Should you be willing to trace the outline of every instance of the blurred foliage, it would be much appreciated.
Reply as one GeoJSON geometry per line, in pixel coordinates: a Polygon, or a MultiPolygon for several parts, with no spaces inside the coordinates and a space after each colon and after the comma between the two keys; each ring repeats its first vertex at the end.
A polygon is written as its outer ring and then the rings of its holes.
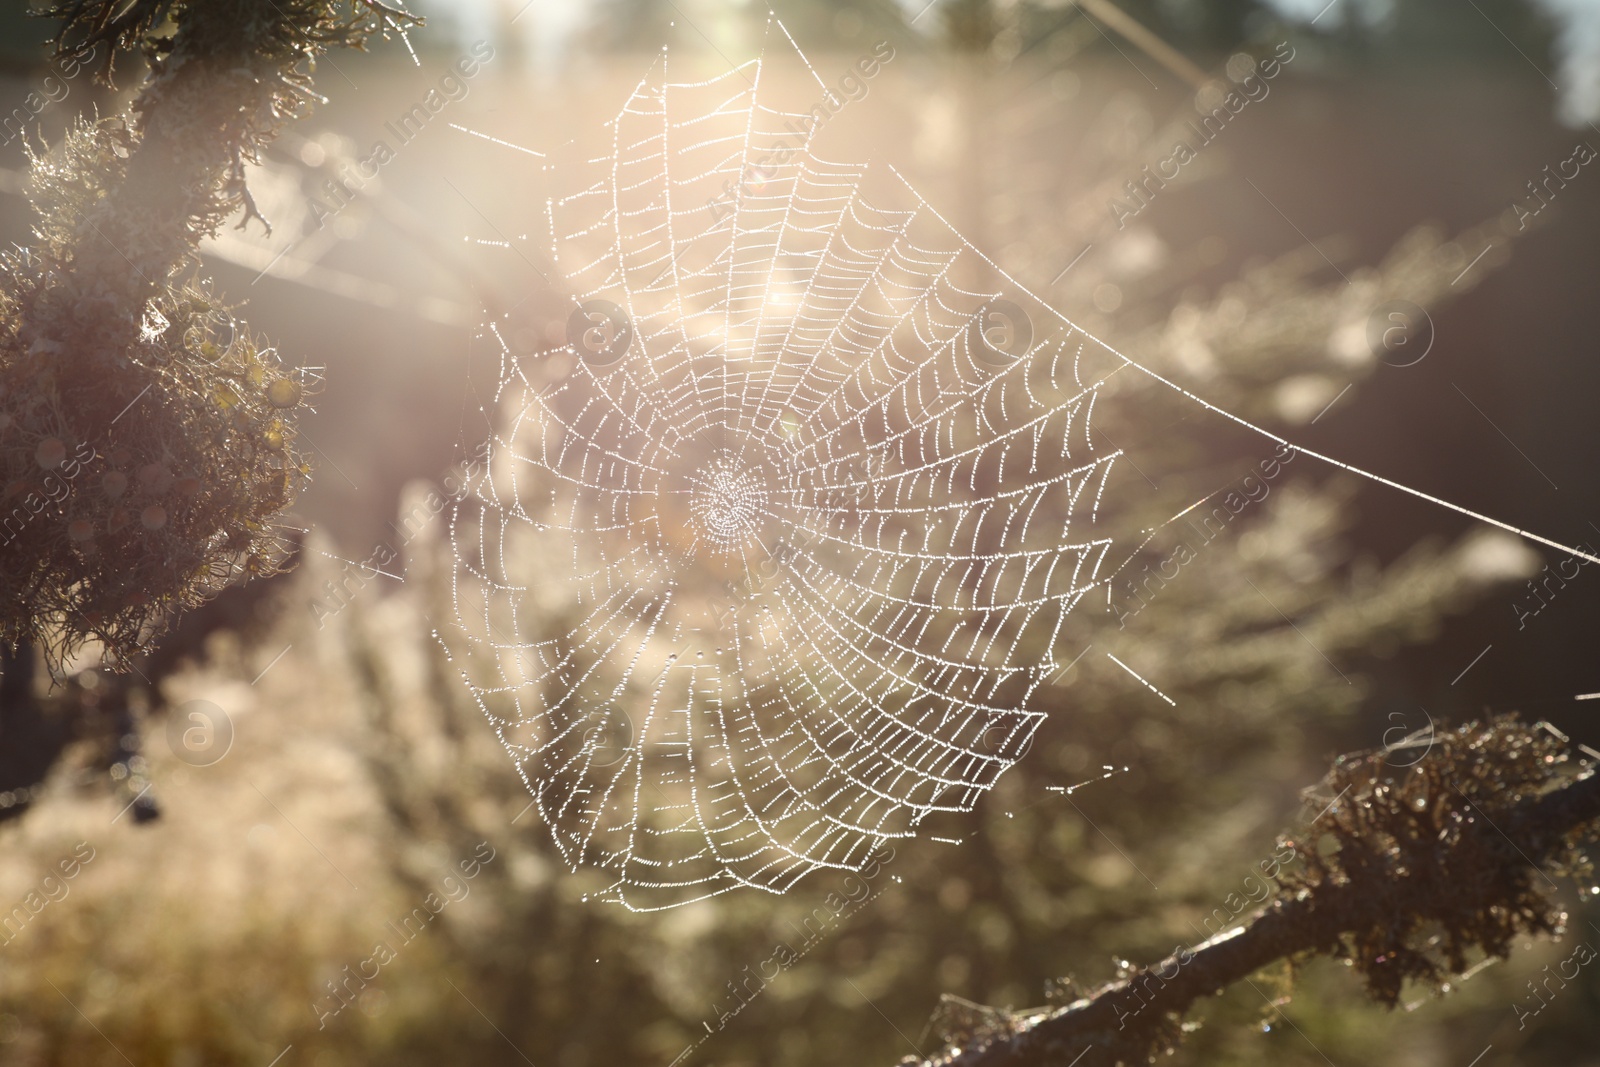
{"type": "MultiPolygon", "coordinates": [[[[1435,633],[1443,616],[1532,569],[1526,549],[1495,534],[1424,545],[1387,567],[1351,552],[1348,481],[1319,479],[1299,460],[1120,631],[1113,615],[1081,611],[1060,639],[1067,656],[1094,649],[1061,677],[1032,750],[968,816],[899,846],[862,901],[839,913],[827,899],[854,889],[819,875],[784,897],[737,893],[653,917],[583,903],[600,878],[562,870],[544,828],[529,823],[527,791],[458,679],[461,668],[435,630],[455,609],[444,515],[403,546],[406,582],[396,590],[313,551],[299,580],[307,608],[344,589],[337,611],[296,610],[259,646],[219,646],[218,664],[169,683],[173,703],[203,696],[227,707],[241,726],[235,751],[214,768],[188,768],[153,744],[150,771],[169,816],[132,836],[100,793],[62,776],[31,818],[1,830],[0,908],[23,901],[79,839],[99,850],[62,897],[9,933],[0,978],[0,1058],[15,1064],[234,1064],[293,1063],[661,1065],[704,1039],[684,1064],[886,1064],[936,1043],[922,1027],[945,993],[1015,1009],[1045,1002],[1187,943],[1271,853],[1274,833],[1365,696],[1364,659],[1435,633]],[[468,888],[372,978],[349,978],[448,875],[468,888]],[[1170,707],[1134,686],[1102,655],[1137,640],[1139,667],[1175,700],[1170,707]],[[482,841],[496,854],[470,882],[453,873],[482,841]],[[763,963],[810,938],[804,957],[769,979],[763,963]]],[[[1448,290],[1481,235],[1418,230],[1381,263],[1333,284],[1309,252],[1255,264],[1210,292],[1196,283],[1220,262],[1212,248],[1175,246],[1145,226],[1084,260],[1054,293],[1110,333],[1137,359],[1182,368],[1229,410],[1292,424],[1307,422],[1334,384],[1362,380],[1375,366],[1358,335],[1365,307],[1391,292],[1429,303],[1448,290]]],[[[1270,973],[1206,1006],[1175,1064],[1467,1063],[1492,1038],[1498,1051],[1550,1063],[1585,1062],[1600,985],[1587,972],[1531,1031],[1518,1029],[1510,1006],[1551,952],[1535,950],[1406,1015],[1376,1013],[1343,968],[1270,973]]],[[[1257,471],[1258,453],[1170,432],[1188,412],[1156,390],[1132,391],[1104,410],[1103,430],[1153,469],[1193,472],[1106,521],[1129,537],[1201,493],[1257,471]]],[[[1022,263],[1065,262],[1080,248],[1063,218],[1098,216],[1136,153],[1166,148],[1155,124],[1121,101],[1080,143],[1086,189],[1014,251],[1022,263]]],[[[1160,33],[1209,35],[1221,49],[1264,34],[1258,4],[1149,3],[1126,8],[1160,33]]],[[[1057,66],[1102,43],[1052,35],[1056,12],[1021,4],[994,10],[995,39],[1057,66]]],[[[627,0],[595,32],[615,46],[655,46],[673,5],[627,0]]],[[[807,14],[818,37],[893,14],[818,7],[807,14]]],[[[1392,42],[1426,34],[1438,5],[1403,3],[1392,42]]],[[[1172,543],[1152,542],[1129,576],[1170,558],[1172,543]]],[[[1033,204],[994,205],[995,218],[1044,218],[1033,204]]],[[[962,130],[977,142],[985,114],[975,103],[962,130]]],[[[426,499],[419,487],[400,506],[406,517],[426,499]]],[[[161,455],[129,457],[135,472],[161,455]]]]}

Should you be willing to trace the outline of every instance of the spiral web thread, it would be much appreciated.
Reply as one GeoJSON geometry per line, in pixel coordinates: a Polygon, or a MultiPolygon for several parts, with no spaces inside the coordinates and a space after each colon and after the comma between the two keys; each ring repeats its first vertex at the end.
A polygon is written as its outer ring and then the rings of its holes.
{"type": "Polygon", "coordinates": [[[608,364],[569,344],[572,371],[553,385],[537,385],[534,369],[550,352],[519,360],[506,345],[489,467],[456,517],[457,605],[471,651],[467,680],[506,744],[567,861],[611,872],[607,897],[644,911],[748,886],[781,893],[816,868],[863,869],[886,840],[911,834],[933,812],[968,810],[1026,747],[1042,716],[1029,708],[1053,671],[1054,636],[1068,613],[1097,586],[1110,543],[1094,535],[1096,508],[1117,453],[1097,448],[1089,433],[1097,390],[1118,359],[998,274],[892,171],[827,161],[813,149],[823,83],[784,34],[786,48],[708,82],[667,83],[665,56],[611,124],[607,154],[554,170],[570,191],[549,201],[551,252],[579,306],[607,300],[624,309],[632,336],[626,354],[608,364]],[[1018,361],[1009,317],[985,334],[985,309],[998,299],[1057,330],[1018,361]],[[774,72],[787,59],[806,80],[774,72]]]}
{"type": "MultiPolygon", "coordinates": [[[[1026,749],[1043,716],[1035,708],[1054,671],[1062,621],[1126,559],[1095,526],[1118,451],[1091,437],[1092,411],[1118,371],[1132,366],[1230,420],[1272,437],[1115,353],[1003,275],[891,169],[829,161],[813,146],[827,126],[809,120],[827,86],[783,31],[780,48],[710,81],[668,83],[665,54],[610,124],[603,154],[545,167],[559,188],[548,200],[549,251],[579,309],[610,301],[627,320],[621,341],[597,354],[586,334],[565,347],[521,356],[489,325],[503,352],[491,459],[452,523],[463,671],[570,866],[601,868],[614,879],[601,896],[639,911],[665,908],[746,886],[780,894],[817,868],[863,870],[886,840],[912,835],[931,814],[966,811],[1026,749]],[[547,360],[565,358],[572,369],[550,385],[547,360]]],[[[1424,494],[1306,452],[1414,495],[1424,494]]]]}

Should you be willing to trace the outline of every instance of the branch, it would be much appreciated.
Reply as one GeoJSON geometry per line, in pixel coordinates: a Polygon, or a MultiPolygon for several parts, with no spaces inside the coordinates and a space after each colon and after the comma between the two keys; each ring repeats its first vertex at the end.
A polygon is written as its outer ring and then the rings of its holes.
{"type": "Polygon", "coordinates": [[[273,573],[288,552],[273,525],[310,474],[309,458],[296,447],[295,413],[316,382],[313,372],[286,367],[273,348],[251,335],[209,285],[194,278],[200,241],[236,212],[260,219],[246,184],[247,170],[285,123],[305,114],[313,101],[311,66],[326,51],[405,31],[420,20],[380,0],[61,0],[45,11],[61,20],[56,55],[84,62],[99,51],[142,49],[151,73],[123,115],[78,124],[48,152],[33,155],[31,198],[39,214],[33,247],[0,253],[0,478],[7,529],[0,545],[0,643],[36,643],[57,666],[92,638],[106,648],[110,666],[122,663],[176,616],[236,579],[273,573]]]}
{"type": "Polygon", "coordinates": [[[1017,1015],[988,1008],[966,1013],[982,1022],[958,1027],[952,1046],[920,1067],[1057,1067],[1144,1063],[1178,1043],[1183,1016],[1203,997],[1221,991],[1273,962],[1323,954],[1348,959],[1360,970],[1374,999],[1392,1008],[1407,978],[1442,987],[1445,980],[1468,969],[1471,955],[1505,958],[1517,933],[1559,934],[1565,916],[1550,901],[1542,865],[1570,868],[1585,863],[1575,843],[1600,817],[1600,776],[1581,762],[1576,776],[1565,743],[1555,732],[1502,719],[1433,738],[1432,751],[1411,767],[1390,767],[1383,752],[1340,759],[1325,784],[1336,798],[1295,846],[1307,862],[1304,876],[1280,879],[1279,896],[1245,925],[1136,971],[1060,1008],[1017,1015]]]}

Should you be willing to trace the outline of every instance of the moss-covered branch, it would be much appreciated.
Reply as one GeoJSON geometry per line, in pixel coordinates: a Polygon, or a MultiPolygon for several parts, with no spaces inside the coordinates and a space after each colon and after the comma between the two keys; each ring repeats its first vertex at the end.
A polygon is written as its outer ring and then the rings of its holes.
{"type": "Polygon", "coordinates": [[[1542,868],[1573,870],[1587,866],[1578,843],[1600,818],[1600,775],[1570,756],[1565,740],[1547,729],[1503,719],[1442,734],[1413,766],[1392,766],[1381,752],[1341,759],[1312,801],[1325,809],[1290,843],[1306,859],[1303,874],[1280,879],[1279,895],[1247,924],[1100,987],[1090,995],[1050,1010],[1018,1014],[989,1009],[953,1013],[960,1024],[944,1027],[952,1047],[922,1064],[970,1067],[1056,1067],[1146,1063],[1178,1042],[1184,1015],[1202,998],[1217,993],[1274,962],[1325,955],[1349,960],[1362,975],[1374,1000],[1392,1007],[1408,979],[1441,988],[1447,978],[1465,972],[1479,957],[1507,957],[1518,933],[1558,934],[1565,917],[1549,895],[1553,884],[1542,868]]]}
{"type": "Polygon", "coordinates": [[[141,50],[151,73],[125,114],[78,125],[61,143],[34,159],[35,243],[0,259],[0,641],[38,643],[59,660],[92,637],[122,658],[138,648],[173,615],[239,576],[271,572],[282,554],[271,523],[293,499],[310,468],[295,447],[295,414],[311,383],[304,372],[289,370],[194,273],[200,241],[242,209],[244,223],[259,217],[248,193],[246,170],[285,122],[303,115],[313,101],[311,70],[321,54],[407,28],[415,18],[373,0],[68,0],[45,12],[61,20],[55,46],[61,57],[105,56],[104,77],[117,50],[141,50]]]}

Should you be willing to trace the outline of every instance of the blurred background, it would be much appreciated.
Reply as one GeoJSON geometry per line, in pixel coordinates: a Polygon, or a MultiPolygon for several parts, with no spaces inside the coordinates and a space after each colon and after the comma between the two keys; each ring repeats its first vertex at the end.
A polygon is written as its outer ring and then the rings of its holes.
{"type": "MultiPolygon", "coordinates": [[[[1032,750],[943,842],[908,840],[845,915],[827,901],[851,889],[820,873],[783,897],[741,893],[651,916],[584,901],[605,879],[565,870],[436,629],[453,612],[446,510],[376,576],[357,570],[495,424],[500,355],[481,325],[510,308],[560,335],[564,296],[539,281],[539,260],[500,248],[542,210],[541,157],[571,143],[609,146],[603,130],[666,44],[675,79],[715,75],[762,52],[767,8],[705,0],[439,0],[410,42],[328,59],[316,76],[327,102],[274,145],[251,185],[274,229],[219,234],[203,266],[290,363],[322,367],[325,384],[302,428],[319,469],[295,516],[309,532],[300,567],[138,697],[113,746],[75,740],[37,777],[9,767],[0,790],[0,910],[46,898],[0,934],[0,1064],[674,1064],[878,1064],[937,1050],[939,995],[1016,1008],[1045,1003],[1047,981],[1091,985],[1187,943],[1272,852],[1331,758],[1446,721],[1517,709],[1600,747],[1585,694],[1597,691],[1594,568],[1304,459],[1130,623],[1170,707],[1094,656],[1064,675],[1032,750]],[[372,146],[479,41],[494,57],[375,177],[360,168],[372,146]],[[430,892],[450,903],[343,1000],[332,991],[430,892]],[[173,743],[196,706],[218,711],[229,735],[208,764],[173,743]],[[820,931],[801,960],[760,984],[748,978],[800,929],[820,931]],[[1105,765],[1128,769],[1064,797],[1048,788],[1097,779],[1105,765]]],[[[827,132],[840,156],[891,162],[978,247],[1029,288],[1123,352],[1293,441],[1568,544],[1600,545],[1592,410],[1600,381],[1587,314],[1600,271],[1600,179],[1574,153],[1600,139],[1600,8],[1586,0],[1124,0],[1106,3],[786,1],[774,11],[825,78],[888,41],[894,56],[827,132]],[[1277,54],[1282,72],[1124,226],[1113,204],[1215,100],[1211,85],[1277,54]],[[1395,301],[1424,310],[1399,348],[1371,342],[1395,301]]],[[[1593,908],[1571,887],[1571,932],[1393,1014],[1373,1008],[1344,969],[1322,962],[1232,990],[1204,1010],[1177,1063],[1593,1064],[1600,982],[1591,968],[1545,1004],[1526,983],[1600,934],[1593,908]]],[[[43,48],[49,25],[8,10],[0,42],[0,237],[29,242],[25,140],[48,145],[75,116],[120,111],[140,83],[136,63],[120,67],[115,89],[52,69],[43,48]]],[[[1107,520],[1139,530],[1156,511],[1240,478],[1271,449],[1187,408],[1161,408],[1146,452],[1160,492],[1107,520]]],[[[1081,612],[1063,645],[1091,645],[1116,617],[1081,612]]],[[[113,684],[89,670],[57,690],[82,703],[113,684]]]]}

